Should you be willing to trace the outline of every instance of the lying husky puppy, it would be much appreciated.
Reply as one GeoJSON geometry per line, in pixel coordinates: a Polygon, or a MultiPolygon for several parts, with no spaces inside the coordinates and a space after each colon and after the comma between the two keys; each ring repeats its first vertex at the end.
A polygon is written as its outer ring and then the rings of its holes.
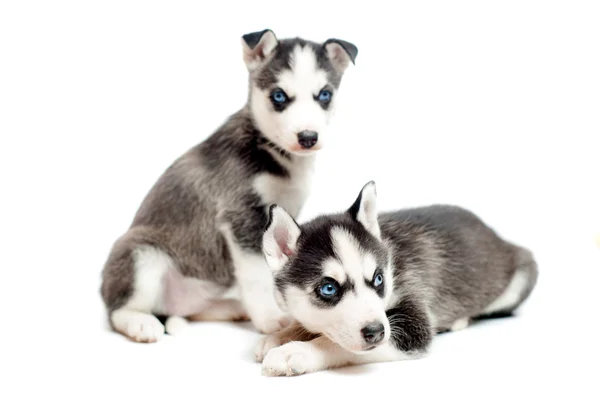
{"type": "Polygon", "coordinates": [[[318,217],[300,226],[281,206],[273,205],[270,209],[270,220],[263,238],[263,251],[274,275],[277,303],[297,321],[285,329],[263,338],[257,349],[257,359],[262,361],[263,373],[271,376],[299,374],[348,365],[419,358],[425,355],[435,333],[465,328],[473,318],[510,313],[527,299],[536,283],[538,274],[537,266],[530,251],[505,241],[469,211],[454,206],[438,205],[377,214],[375,182],[370,182],[364,186],[354,204],[344,213],[318,217]]]}

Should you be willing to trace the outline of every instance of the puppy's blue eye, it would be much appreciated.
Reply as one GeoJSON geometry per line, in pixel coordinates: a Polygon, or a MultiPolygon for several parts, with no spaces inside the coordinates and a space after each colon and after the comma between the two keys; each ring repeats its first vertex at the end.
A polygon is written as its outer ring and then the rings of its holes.
{"type": "Polygon", "coordinates": [[[277,90],[272,94],[272,98],[275,103],[281,104],[287,101],[287,97],[285,93],[281,90],[277,90]]]}
{"type": "Polygon", "coordinates": [[[337,290],[337,289],[333,284],[329,283],[328,283],[321,286],[320,291],[321,295],[325,297],[330,297],[336,294],[337,290]]]}
{"type": "Polygon", "coordinates": [[[331,99],[331,92],[327,90],[322,90],[319,94],[319,98],[318,96],[319,101],[324,102],[329,102],[331,99]]]}
{"type": "Polygon", "coordinates": [[[383,278],[382,274],[379,273],[375,276],[374,281],[374,286],[380,286],[383,282],[383,278]]]}

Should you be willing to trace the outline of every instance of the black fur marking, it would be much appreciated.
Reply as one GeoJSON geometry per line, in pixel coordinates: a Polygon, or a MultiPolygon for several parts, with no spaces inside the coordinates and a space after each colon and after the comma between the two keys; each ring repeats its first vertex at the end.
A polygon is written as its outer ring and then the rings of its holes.
{"type": "Polygon", "coordinates": [[[314,100],[318,102],[322,109],[327,110],[329,109],[332,99],[333,101],[334,92],[333,88],[328,85],[324,85],[326,86],[322,88],[318,94],[313,96],[314,100]],[[324,91],[325,90],[331,92],[330,100],[326,101],[320,101],[319,98],[322,91],[324,91]]]}
{"type": "MultiPolygon", "coordinates": [[[[331,234],[332,228],[337,227],[348,231],[356,240],[363,251],[374,255],[379,269],[385,269],[388,265],[387,252],[380,242],[363,228],[361,224],[355,222],[347,213],[318,217],[305,224],[301,228],[301,233],[298,239],[296,253],[284,267],[275,277],[275,283],[279,290],[285,294],[285,288],[290,285],[305,289],[309,288],[314,289],[315,285],[321,283],[323,276],[322,266],[327,259],[340,259],[335,252],[331,234]]],[[[343,289],[352,289],[354,283],[348,279],[343,289]]]]}
{"type": "Polygon", "coordinates": [[[405,298],[393,308],[386,311],[386,314],[390,323],[392,333],[390,339],[393,346],[404,352],[421,352],[427,349],[433,338],[430,322],[424,310],[411,299],[405,298]]]}
{"type": "Polygon", "coordinates": [[[357,216],[360,209],[362,198],[362,189],[355,201],[348,210],[349,215],[351,216],[353,220],[357,221],[357,216]]]}
{"type": "Polygon", "coordinates": [[[374,282],[375,278],[378,274],[382,274],[382,278],[384,276],[383,272],[381,268],[377,268],[375,271],[371,280],[365,279],[365,283],[367,286],[372,288],[377,293],[379,297],[383,298],[385,296],[385,292],[386,282],[384,277],[382,282],[379,286],[375,286],[374,282]]]}
{"type": "Polygon", "coordinates": [[[248,195],[244,201],[244,207],[242,212],[226,211],[223,215],[223,219],[227,221],[230,225],[233,233],[238,244],[241,248],[261,253],[262,248],[262,235],[254,233],[264,230],[269,221],[267,210],[268,205],[263,203],[261,199],[258,195],[248,195]]]}
{"type": "Polygon", "coordinates": [[[324,45],[326,45],[330,43],[336,43],[340,45],[346,52],[350,58],[351,61],[354,65],[358,52],[358,51],[357,47],[353,44],[349,42],[342,40],[333,38],[325,41],[324,45]]]}
{"type": "Polygon", "coordinates": [[[263,136],[254,126],[248,117],[242,127],[243,131],[232,134],[228,131],[224,130],[216,132],[213,136],[209,137],[199,149],[202,155],[201,159],[209,169],[218,170],[232,158],[240,159],[245,163],[249,173],[255,174],[265,172],[272,174],[276,176],[288,178],[290,176],[288,170],[274,158],[267,148],[272,148],[286,158],[291,158],[290,154],[283,150],[263,136]]]}
{"type": "Polygon", "coordinates": [[[278,76],[285,70],[291,70],[290,57],[291,53],[298,39],[294,40],[286,39],[279,42],[278,48],[277,48],[272,56],[255,78],[255,81],[258,87],[263,90],[274,89],[278,81],[278,76]]]}
{"type": "Polygon", "coordinates": [[[331,278],[327,277],[323,280],[315,285],[314,292],[314,298],[311,298],[313,303],[319,307],[332,307],[336,305],[341,300],[345,293],[345,287],[340,285],[337,281],[331,278]],[[320,293],[321,287],[327,284],[332,284],[336,289],[336,293],[330,297],[324,296],[320,293]]]}
{"type": "Polygon", "coordinates": [[[343,74],[335,70],[331,62],[324,44],[317,43],[299,38],[285,39],[279,41],[277,48],[266,64],[260,70],[254,78],[256,85],[263,90],[269,90],[275,88],[278,81],[278,77],[282,71],[291,69],[291,56],[295,47],[299,45],[303,48],[309,46],[314,51],[318,68],[324,70],[327,74],[329,82],[333,88],[337,89],[340,85],[343,74]]]}
{"type": "Polygon", "coordinates": [[[358,212],[360,211],[362,199],[362,194],[365,188],[370,185],[375,183],[374,181],[370,181],[364,185],[359,193],[359,194],[354,202],[348,210],[347,213],[351,216],[354,221],[357,221],[358,212]]]}
{"type": "MultiPolygon", "coordinates": [[[[289,160],[291,159],[291,154],[273,142],[269,140],[263,136],[259,134],[257,138],[256,142],[259,147],[261,151],[265,151],[266,148],[276,151],[280,156],[289,160]]],[[[290,176],[287,170],[273,158],[271,154],[267,152],[267,153],[285,172],[285,174],[279,176],[288,177],[290,176]]],[[[276,172],[272,174],[277,174],[276,172]]]]}
{"type": "Polygon", "coordinates": [[[338,258],[334,251],[332,239],[328,232],[314,232],[303,230],[302,229],[297,244],[297,255],[293,256],[284,269],[276,275],[275,283],[279,289],[284,290],[289,284],[305,289],[320,281],[322,277],[322,265],[325,260],[331,258],[338,258]],[[315,239],[319,241],[317,245],[305,245],[309,242],[315,239]]]}
{"type": "Polygon", "coordinates": [[[246,146],[238,148],[239,154],[241,157],[247,161],[249,167],[254,173],[267,172],[276,176],[290,178],[289,171],[273,157],[265,147],[266,146],[274,149],[287,158],[291,158],[289,154],[281,149],[276,145],[265,138],[258,131],[254,131],[254,140],[248,142],[246,146]]]}
{"type": "MultiPolygon", "coordinates": [[[[290,154],[286,152],[264,137],[256,128],[247,114],[241,112],[231,117],[235,122],[236,130],[224,128],[218,131],[207,139],[202,145],[196,148],[206,169],[219,171],[233,159],[240,160],[244,165],[243,169],[250,175],[261,173],[267,173],[284,178],[290,178],[289,171],[282,165],[268,149],[277,152],[280,156],[290,159],[290,154]]],[[[256,234],[264,229],[268,221],[268,208],[271,204],[263,203],[260,197],[255,194],[249,194],[242,199],[242,204],[224,212],[222,216],[224,220],[231,225],[232,231],[239,245],[245,249],[260,252],[262,247],[262,234],[256,234]]]]}
{"type": "Polygon", "coordinates": [[[315,297],[310,299],[313,305],[320,308],[324,308],[333,307],[338,304],[341,299],[349,292],[354,291],[355,287],[354,283],[351,279],[347,277],[346,281],[341,285],[336,281],[331,278],[327,277],[323,280],[314,286],[314,291],[315,297]],[[337,292],[334,296],[330,297],[323,297],[320,293],[320,289],[323,285],[328,283],[332,283],[337,288],[337,292]]]}
{"type": "Polygon", "coordinates": [[[294,102],[295,98],[294,96],[289,97],[286,92],[279,88],[275,88],[271,93],[269,97],[273,106],[274,110],[277,112],[282,112],[286,109],[294,102]],[[279,90],[281,90],[286,96],[286,101],[282,103],[279,103],[275,101],[274,96],[275,92],[279,90]]]}
{"type": "Polygon", "coordinates": [[[273,33],[270,29],[263,29],[265,30],[249,33],[242,36],[243,39],[250,49],[254,49],[255,47],[260,41],[264,34],[270,31],[273,33]]]}
{"type": "Polygon", "coordinates": [[[273,221],[273,212],[276,207],[278,207],[278,205],[276,204],[271,204],[268,208],[268,220],[263,231],[263,232],[267,230],[271,225],[273,221]]]}
{"type": "MultiPolygon", "coordinates": [[[[263,232],[267,230],[271,225],[273,221],[273,212],[276,207],[280,207],[281,208],[285,211],[285,209],[276,204],[270,204],[268,208],[268,220],[263,232]]],[[[298,228],[299,229],[301,228],[300,227],[294,218],[290,216],[290,217],[298,228]]]]}

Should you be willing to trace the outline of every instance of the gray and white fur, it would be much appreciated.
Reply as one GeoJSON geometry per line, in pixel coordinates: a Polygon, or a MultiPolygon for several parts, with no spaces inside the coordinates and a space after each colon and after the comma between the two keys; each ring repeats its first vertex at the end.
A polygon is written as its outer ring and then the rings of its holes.
{"type": "Polygon", "coordinates": [[[286,328],[262,339],[257,348],[256,355],[266,375],[294,375],[353,364],[413,359],[426,355],[435,333],[467,327],[473,319],[510,314],[528,298],[537,281],[538,270],[531,251],[504,240],[470,211],[451,205],[434,205],[377,214],[375,182],[365,185],[351,207],[343,213],[319,216],[300,226],[283,206],[272,205],[270,219],[263,240],[263,252],[273,272],[278,303],[296,320],[286,328]]]}
{"type": "Polygon", "coordinates": [[[167,332],[175,335],[190,320],[237,320],[250,319],[260,332],[271,333],[286,324],[287,318],[274,301],[272,279],[261,249],[262,232],[268,221],[269,206],[274,203],[282,204],[294,216],[298,215],[308,195],[314,167],[315,154],[327,139],[327,129],[335,107],[337,94],[345,69],[356,60],[357,49],[353,44],[336,38],[317,43],[297,38],[280,40],[269,29],[242,36],[243,58],[249,73],[249,94],[247,104],[233,114],[208,138],[182,155],[163,173],[144,199],[130,227],[114,244],[103,269],[101,291],[111,325],[117,331],[138,342],[155,342],[167,332]],[[165,319],[164,325],[157,316],[165,319]]]}

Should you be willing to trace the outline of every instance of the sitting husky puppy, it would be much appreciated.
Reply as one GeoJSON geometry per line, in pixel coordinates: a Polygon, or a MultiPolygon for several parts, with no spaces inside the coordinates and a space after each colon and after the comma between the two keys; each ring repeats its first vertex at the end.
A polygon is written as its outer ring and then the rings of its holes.
{"type": "Polygon", "coordinates": [[[503,240],[472,213],[456,206],[438,205],[377,214],[375,183],[371,182],[364,186],[354,204],[344,213],[318,217],[300,226],[281,206],[273,205],[270,210],[270,221],[263,238],[263,251],[274,276],[277,302],[297,321],[285,329],[264,338],[259,344],[256,354],[265,375],[294,375],[347,365],[418,358],[425,355],[436,332],[465,328],[473,318],[511,313],[529,296],[537,280],[537,266],[530,251],[503,240]]]}
{"type": "Polygon", "coordinates": [[[155,342],[166,332],[173,334],[186,325],[186,318],[197,320],[237,320],[249,318],[262,333],[275,332],[286,323],[286,317],[277,306],[273,294],[272,277],[261,250],[262,234],[267,223],[269,206],[273,203],[282,204],[294,216],[298,215],[308,195],[316,153],[322,147],[344,71],[357,57],[357,48],[351,43],[337,39],[329,39],[322,43],[315,43],[298,38],[279,40],[270,29],[242,36],[243,57],[249,73],[249,101],[209,137],[176,160],[157,181],[142,203],[128,231],[115,242],[103,270],[101,292],[112,328],[138,342],[155,342]],[[156,316],[162,316],[167,319],[164,326],[156,316]]]}

